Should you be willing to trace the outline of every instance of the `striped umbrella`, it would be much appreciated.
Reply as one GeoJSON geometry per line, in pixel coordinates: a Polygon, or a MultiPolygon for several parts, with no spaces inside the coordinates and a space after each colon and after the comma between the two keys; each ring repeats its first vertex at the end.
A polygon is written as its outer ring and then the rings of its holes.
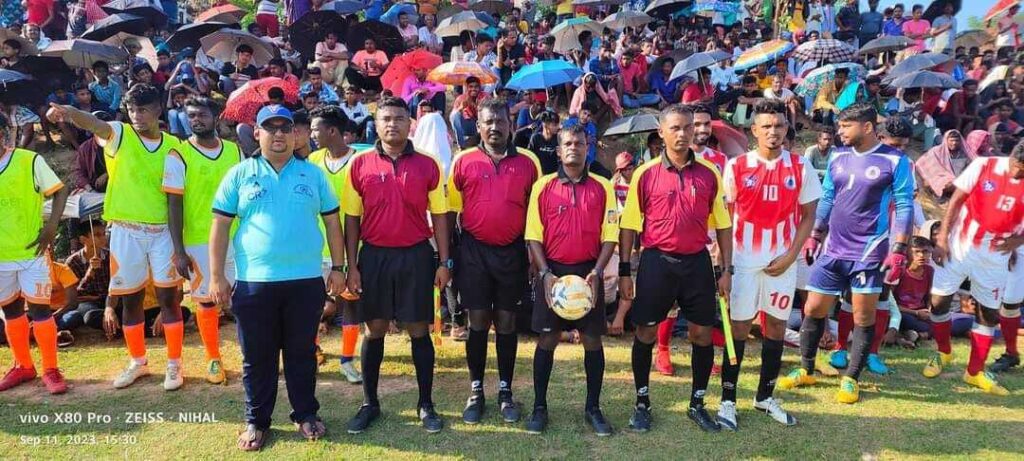
{"type": "Polygon", "coordinates": [[[797,94],[804,97],[815,97],[825,83],[831,80],[837,69],[845,68],[849,70],[849,81],[857,81],[867,77],[867,70],[861,64],[847,62],[843,63],[828,65],[815,69],[806,75],[794,91],[797,94]]]}
{"type": "Polygon", "coordinates": [[[843,41],[832,39],[819,39],[804,43],[797,47],[793,56],[804,61],[819,61],[827,60],[832,63],[845,62],[854,60],[858,50],[843,41]]]}
{"type": "Polygon", "coordinates": [[[739,56],[733,65],[734,70],[744,70],[752,68],[760,64],[773,61],[783,56],[794,48],[792,43],[784,40],[774,39],[757,45],[748,49],[739,56]]]}
{"type": "Polygon", "coordinates": [[[713,13],[717,12],[724,13],[738,13],[740,8],[739,2],[720,0],[705,0],[701,1],[697,1],[695,5],[695,11],[698,13],[713,13]]]}
{"type": "Polygon", "coordinates": [[[448,62],[436,67],[427,74],[427,80],[446,85],[464,85],[466,80],[470,77],[477,77],[483,85],[492,84],[497,82],[497,77],[491,70],[476,62],[448,62]]]}

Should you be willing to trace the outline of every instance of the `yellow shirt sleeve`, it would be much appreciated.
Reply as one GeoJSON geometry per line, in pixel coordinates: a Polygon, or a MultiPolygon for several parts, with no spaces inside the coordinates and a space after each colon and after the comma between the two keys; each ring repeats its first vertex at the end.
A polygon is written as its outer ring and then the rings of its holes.
{"type": "Polygon", "coordinates": [[[461,192],[456,185],[455,178],[457,174],[459,161],[460,157],[457,156],[451,167],[451,172],[448,177],[447,188],[447,196],[448,210],[449,212],[460,213],[463,211],[463,198],[461,192]]]}
{"type": "Polygon", "coordinates": [[[354,186],[355,182],[354,178],[352,177],[353,173],[352,164],[356,161],[358,157],[353,157],[343,169],[343,178],[339,195],[340,204],[342,212],[347,215],[359,217],[363,216],[363,204],[361,196],[354,186]]]}
{"type": "MultiPolygon", "coordinates": [[[[640,208],[639,201],[639,184],[640,180],[647,168],[641,165],[634,173],[630,182],[626,200],[622,213],[619,226],[622,229],[633,230],[639,232],[642,230],[643,218],[640,208]]],[[[661,160],[651,160],[655,162],[661,160]]]]}
{"type": "Polygon", "coordinates": [[[428,193],[428,209],[431,214],[443,214],[447,213],[449,209],[448,200],[446,196],[445,189],[443,170],[436,158],[430,156],[434,161],[437,169],[438,179],[436,184],[428,193]]]}
{"type": "Polygon", "coordinates": [[[605,217],[602,223],[602,228],[601,232],[602,238],[602,242],[609,243],[617,243],[619,236],[619,215],[617,202],[612,184],[603,178],[599,181],[605,190],[606,202],[603,216],[605,217]]]}
{"type": "Polygon", "coordinates": [[[542,191],[554,175],[548,175],[537,181],[531,191],[528,208],[525,235],[525,240],[543,242],[544,226],[540,216],[539,203],[540,196],[542,191]]]}
{"type": "Polygon", "coordinates": [[[726,229],[731,227],[731,218],[728,209],[725,204],[725,198],[722,177],[715,166],[708,161],[700,160],[714,172],[716,180],[716,194],[712,204],[711,212],[709,216],[708,227],[711,229],[726,229]]]}

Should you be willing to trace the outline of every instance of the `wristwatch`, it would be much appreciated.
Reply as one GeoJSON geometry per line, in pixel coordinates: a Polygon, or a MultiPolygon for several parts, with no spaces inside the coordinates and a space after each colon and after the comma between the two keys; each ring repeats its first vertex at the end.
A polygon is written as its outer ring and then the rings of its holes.
{"type": "Polygon", "coordinates": [[[730,265],[725,268],[724,272],[728,272],[730,275],[734,275],[735,274],[735,270],[734,265],[730,265]]]}
{"type": "Polygon", "coordinates": [[[447,258],[449,259],[443,260],[441,265],[449,270],[453,269],[455,264],[453,259],[451,258],[447,258]]]}
{"type": "Polygon", "coordinates": [[[332,265],[330,269],[332,272],[345,273],[347,272],[347,266],[343,265],[332,265]]]}
{"type": "Polygon", "coordinates": [[[543,281],[546,276],[552,274],[552,272],[549,268],[545,268],[538,273],[540,280],[543,281]]]}

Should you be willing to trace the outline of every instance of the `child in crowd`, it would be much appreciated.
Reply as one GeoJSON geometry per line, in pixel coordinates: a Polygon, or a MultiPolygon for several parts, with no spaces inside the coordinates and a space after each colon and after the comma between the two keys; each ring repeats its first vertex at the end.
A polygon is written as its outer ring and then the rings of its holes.
{"type": "Polygon", "coordinates": [[[75,228],[75,235],[82,248],[69,256],[64,263],[78,281],[74,284],[76,304],[60,311],[56,316],[59,331],[58,342],[69,345],[74,339],[72,332],[86,323],[86,316],[101,316],[107,297],[110,280],[110,264],[105,224],[101,221],[80,221],[75,228]]]}
{"type": "Polygon", "coordinates": [[[77,287],[79,280],[71,270],[64,264],[50,260],[49,265],[49,273],[52,288],[50,296],[50,304],[58,328],[57,343],[58,347],[68,347],[73,343],[74,338],[70,331],[62,323],[62,317],[65,313],[77,309],[77,287]]]}
{"type": "Polygon", "coordinates": [[[929,303],[930,293],[934,271],[930,264],[932,245],[931,241],[921,236],[916,236],[911,239],[911,260],[908,267],[898,285],[893,288],[893,293],[902,318],[899,328],[899,332],[903,340],[902,344],[916,347],[918,339],[928,339],[931,329],[929,303]]]}

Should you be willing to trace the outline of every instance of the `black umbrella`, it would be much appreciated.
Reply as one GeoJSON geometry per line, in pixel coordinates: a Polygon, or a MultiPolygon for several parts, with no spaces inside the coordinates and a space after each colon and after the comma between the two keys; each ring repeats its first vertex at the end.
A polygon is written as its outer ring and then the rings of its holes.
{"type": "Polygon", "coordinates": [[[40,89],[36,88],[32,76],[16,71],[4,69],[0,69],[0,101],[9,104],[34,105],[40,102],[45,95],[40,89]]]}
{"type": "Polygon", "coordinates": [[[512,3],[501,0],[479,0],[469,4],[469,9],[474,11],[485,12],[491,14],[505,14],[511,12],[512,8],[512,3]]]}
{"type": "Polygon", "coordinates": [[[101,7],[103,10],[110,14],[127,13],[143,17],[154,27],[159,27],[165,25],[167,21],[167,16],[158,0],[111,0],[101,7]]]}
{"type": "Polygon", "coordinates": [[[644,12],[650,16],[653,17],[665,19],[670,19],[674,14],[679,12],[693,3],[689,0],[655,0],[648,5],[644,12]]]}
{"type": "Polygon", "coordinates": [[[670,80],[673,80],[701,68],[711,67],[721,62],[732,58],[732,54],[721,50],[715,50],[708,52],[696,53],[678,62],[675,66],[670,76],[670,80]]]}
{"type": "Polygon", "coordinates": [[[932,68],[950,61],[952,57],[941,53],[928,52],[911,56],[906,58],[892,67],[882,82],[888,84],[894,80],[904,75],[932,68]]]}
{"type": "Polygon", "coordinates": [[[289,27],[289,35],[294,49],[307,56],[312,56],[317,42],[322,41],[328,32],[335,32],[340,40],[347,36],[348,21],[339,14],[333,11],[312,11],[305,14],[289,27]]]}
{"type": "Polygon", "coordinates": [[[367,38],[373,38],[378,49],[382,50],[390,56],[392,56],[402,53],[405,49],[404,40],[396,27],[376,20],[366,20],[351,27],[348,32],[346,39],[346,44],[351,53],[364,48],[364,43],[367,38]]]}
{"type": "Polygon", "coordinates": [[[927,8],[923,14],[922,17],[930,22],[932,22],[938,17],[943,15],[943,9],[946,3],[951,3],[954,7],[954,16],[960,11],[962,0],[934,0],[927,8]]]}
{"type": "Polygon", "coordinates": [[[893,80],[889,85],[894,88],[939,88],[943,89],[956,88],[960,88],[961,84],[955,80],[948,74],[929,71],[922,71],[904,75],[893,80]]]}
{"type": "Polygon", "coordinates": [[[354,14],[367,8],[362,2],[351,0],[337,0],[332,3],[333,9],[337,14],[346,15],[354,14]]]}
{"type": "Polygon", "coordinates": [[[229,24],[221,22],[199,22],[185,25],[179,28],[175,33],[171,35],[167,41],[168,47],[174,51],[179,51],[184,48],[189,47],[197,50],[200,46],[200,39],[223,28],[231,28],[240,29],[239,24],[229,24]]]}
{"type": "Polygon", "coordinates": [[[31,56],[25,56],[20,59],[16,65],[11,69],[35,77],[33,84],[42,88],[47,94],[58,88],[70,89],[76,80],[75,72],[67,65],[61,57],[31,56]]]}
{"type": "Polygon", "coordinates": [[[123,32],[134,35],[144,36],[148,29],[150,24],[145,18],[133,14],[123,13],[117,13],[109,16],[95,23],[82,34],[81,38],[89,40],[101,41],[123,32]]]}
{"type": "Polygon", "coordinates": [[[897,51],[902,50],[914,44],[916,41],[903,36],[884,36],[872,40],[863,45],[859,50],[859,54],[864,55],[875,54],[890,51],[897,51]]]}
{"type": "Polygon", "coordinates": [[[604,134],[608,136],[623,135],[648,132],[657,131],[659,127],[659,122],[656,114],[644,113],[622,118],[612,122],[604,134]]]}

